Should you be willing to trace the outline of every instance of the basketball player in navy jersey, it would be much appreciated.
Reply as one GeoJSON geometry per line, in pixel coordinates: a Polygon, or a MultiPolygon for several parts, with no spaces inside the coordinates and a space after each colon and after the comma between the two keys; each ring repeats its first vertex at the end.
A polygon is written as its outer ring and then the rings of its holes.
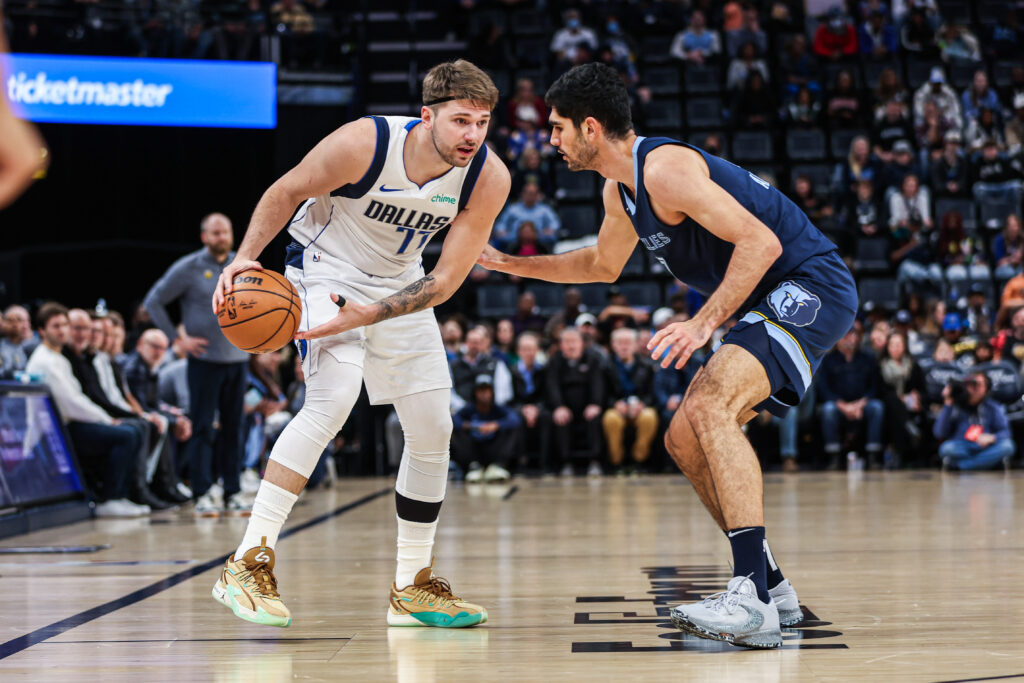
{"type": "Polygon", "coordinates": [[[757,456],[740,428],[763,408],[780,415],[801,400],[823,355],[851,328],[858,303],[854,281],[832,244],[790,200],[754,174],[673,138],[644,138],[633,132],[627,91],[615,71],[599,63],[575,67],[556,81],[546,94],[553,129],[551,139],[572,170],[595,170],[607,179],[603,192],[605,215],[595,246],[553,256],[513,257],[488,247],[477,261],[486,267],[518,276],[558,282],[615,281],[638,241],[675,276],[708,297],[706,303],[691,320],[669,325],[651,338],[648,348],[661,366],[682,368],[693,352],[706,344],[715,330],[736,312],[740,318],[697,374],[665,434],[667,449],[731,543],[735,575],[725,591],[699,603],[674,607],[671,618],[678,627],[699,636],[754,648],[776,648],[782,644],[780,625],[795,625],[803,617],[795,591],[780,572],[765,539],[762,476],[757,456]]]}
{"type": "MultiPolygon", "coordinates": [[[[296,338],[306,384],[304,405],[275,443],[244,535],[213,588],[213,596],[241,619],[284,628],[293,620],[279,593],[273,569],[279,532],[325,447],[343,426],[364,382],[372,404],[393,403],[404,431],[405,445],[396,481],[397,565],[385,613],[388,626],[466,627],[487,622],[487,610],[454,595],[448,582],[432,573],[433,544],[447,481],[451,430],[449,368],[433,307],[447,299],[462,284],[485,245],[510,189],[510,173],[497,155],[488,154],[485,139],[498,92],[489,76],[467,61],[459,60],[434,66],[424,78],[421,117],[371,116],[348,123],[326,137],[294,168],[273,184],[261,197],[235,260],[222,271],[212,304],[216,311],[239,271],[261,267],[255,259],[286,223],[293,241],[288,248],[285,273],[303,300],[302,322],[296,338]],[[449,228],[439,260],[430,273],[424,273],[421,256],[426,243],[445,228],[449,228]]],[[[341,581],[331,564],[333,551],[320,556],[325,581],[341,581]]],[[[344,601],[345,587],[339,582],[338,601],[344,601]]]]}

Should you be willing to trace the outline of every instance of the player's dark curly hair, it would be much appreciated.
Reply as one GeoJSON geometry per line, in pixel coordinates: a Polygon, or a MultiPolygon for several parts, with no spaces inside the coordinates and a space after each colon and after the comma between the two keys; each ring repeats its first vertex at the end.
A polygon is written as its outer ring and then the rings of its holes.
{"type": "Polygon", "coordinates": [[[574,67],[560,77],[547,91],[545,101],[549,107],[556,109],[558,114],[571,120],[577,129],[589,115],[601,123],[608,137],[615,139],[622,139],[633,129],[629,99],[627,90],[618,73],[612,68],[600,63],[590,63],[574,67]]]}

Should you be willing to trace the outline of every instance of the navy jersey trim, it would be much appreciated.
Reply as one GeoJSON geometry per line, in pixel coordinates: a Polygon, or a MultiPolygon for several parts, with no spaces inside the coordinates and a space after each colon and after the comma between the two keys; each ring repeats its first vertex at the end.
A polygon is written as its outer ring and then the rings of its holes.
{"type": "Polygon", "coordinates": [[[387,122],[383,117],[369,116],[365,118],[373,119],[376,125],[376,147],[374,157],[368,170],[358,182],[346,185],[331,192],[331,196],[338,196],[353,199],[359,199],[372,189],[382,170],[387,157],[390,134],[390,130],[387,122]]]}
{"type": "Polygon", "coordinates": [[[488,149],[486,144],[483,144],[481,150],[472,161],[463,182],[458,205],[458,211],[461,212],[465,207],[468,202],[487,157],[488,149]]]}

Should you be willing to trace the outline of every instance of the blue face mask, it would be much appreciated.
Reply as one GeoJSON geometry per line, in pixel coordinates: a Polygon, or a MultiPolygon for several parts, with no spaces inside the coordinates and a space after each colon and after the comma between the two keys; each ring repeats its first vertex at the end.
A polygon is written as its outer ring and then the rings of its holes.
{"type": "Polygon", "coordinates": [[[619,32],[619,27],[618,23],[614,21],[611,21],[606,24],[606,28],[607,32],[611,34],[615,34],[619,32]]]}
{"type": "Polygon", "coordinates": [[[580,26],[580,20],[575,18],[567,20],[567,27],[571,29],[578,29],[580,26]]]}

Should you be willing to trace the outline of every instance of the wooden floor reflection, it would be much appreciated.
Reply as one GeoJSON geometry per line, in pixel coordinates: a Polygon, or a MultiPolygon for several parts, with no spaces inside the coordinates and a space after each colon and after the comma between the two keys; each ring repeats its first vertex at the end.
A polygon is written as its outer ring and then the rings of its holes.
{"type": "Polygon", "coordinates": [[[93,554],[0,556],[6,610],[0,632],[0,680],[273,682],[298,680],[439,681],[526,680],[950,681],[1024,676],[1024,550],[1022,473],[962,475],[932,472],[769,475],[766,481],[767,533],[780,566],[799,591],[807,619],[786,633],[782,651],[749,651],[681,635],[666,618],[670,606],[721,589],[729,576],[729,546],[682,477],[520,479],[506,486],[450,486],[438,534],[436,570],[463,596],[487,606],[491,620],[484,626],[466,630],[388,629],[383,618],[393,569],[395,524],[390,480],[350,480],[300,499],[278,551],[278,577],[295,622],[282,631],[239,621],[209,596],[221,558],[244,530],[244,519],[194,520],[183,511],[136,520],[92,521],[12,539],[0,545],[110,544],[111,548],[93,554]]]}

